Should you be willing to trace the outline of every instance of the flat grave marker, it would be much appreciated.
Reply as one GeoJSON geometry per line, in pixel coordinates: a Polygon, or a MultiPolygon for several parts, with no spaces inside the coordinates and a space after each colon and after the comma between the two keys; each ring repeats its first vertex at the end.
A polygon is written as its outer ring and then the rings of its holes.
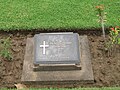
{"type": "Polygon", "coordinates": [[[80,36],[76,33],[41,33],[36,35],[35,34],[34,38],[27,38],[27,41],[25,55],[24,59],[22,76],[21,80],[23,83],[30,84],[28,83],[37,84],[53,84],[57,83],[61,84],[82,83],[94,83],[94,79],[92,67],[91,62],[91,58],[89,44],[87,37],[88,36],[80,36]],[[81,70],[80,68],[81,66],[81,70]]]}
{"type": "Polygon", "coordinates": [[[37,64],[79,64],[80,62],[79,44],[78,42],[79,40],[79,35],[76,33],[72,34],[74,33],[60,33],[54,34],[56,33],[49,33],[51,34],[47,33],[48,34],[44,33],[45,34],[41,33],[43,34],[37,34],[34,36],[35,50],[34,61],[35,59],[34,63],[37,64]]]}

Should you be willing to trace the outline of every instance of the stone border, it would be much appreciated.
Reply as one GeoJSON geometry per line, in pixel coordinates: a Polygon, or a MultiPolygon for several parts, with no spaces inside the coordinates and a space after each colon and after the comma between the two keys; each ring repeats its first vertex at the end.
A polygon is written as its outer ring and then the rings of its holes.
{"type": "Polygon", "coordinates": [[[81,64],[82,69],[81,70],[77,70],[63,71],[43,71],[37,72],[33,71],[33,67],[34,51],[33,52],[34,48],[33,38],[29,38],[27,39],[26,50],[24,59],[23,68],[22,76],[21,80],[22,82],[28,84],[26,83],[30,83],[34,84],[32,83],[45,84],[52,84],[57,83],[61,84],[59,83],[65,84],[63,83],[67,84],[76,83],[74,82],[79,83],[77,82],[82,83],[94,83],[94,79],[92,67],[91,62],[91,58],[89,46],[88,40],[87,36],[80,36],[80,42],[79,40],[80,44],[81,64]]]}

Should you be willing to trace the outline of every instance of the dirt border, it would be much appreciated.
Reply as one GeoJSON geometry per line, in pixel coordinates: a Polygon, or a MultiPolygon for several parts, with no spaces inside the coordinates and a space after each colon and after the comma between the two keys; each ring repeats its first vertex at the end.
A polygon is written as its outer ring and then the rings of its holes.
{"type": "MultiPolygon", "coordinates": [[[[57,85],[56,87],[101,87],[106,86],[104,87],[111,86],[120,86],[120,79],[119,75],[120,71],[120,57],[119,53],[115,55],[117,56],[115,57],[106,57],[102,51],[101,49],[103,44],[103,38],[101,37],[102,33],[102,30],[100,29],[96,29],[98,30],[80,30],[82,31],[73,30],[73,32],[76,32],[80,34],[81,35],[87,35],[89,39],[90,43],[91,52],[92,56],[92,62],[95,79],[95,83],[93,84],[85,84],[81,85],[77,84],[67,85],[68,86],[64,85],[63,86],[57,85]]],[[[0,39],[2,38],[9,37],[7,36],[11,37],[12,43],[12,49],[11,47],[13,54],[14,52],[14,61],[12,62],[8,62],[2,58],[0,56],[0,60],[4,61],[3,62],[0,67],[2,69],[0,69],[2,73],[2,78],[1,76],[0,78],[0,87],[3,87],[14,88],[14,84],[17,83],[19,83],[21,78],[21,74],[23,62],[25,48],[26,42],[26,38],[35,36],[33,34],[42,33],[42,31],[36,30],[34,31],[10,31],[8,32],[4,31],[0,31],[0,39]]],[[[32,86],[27,86],[30,87],[53,87],[55,86],[34,86],[30,85],[32,86]]],[[[63,32],[65,30],[60,30],[59,32],[63,32]]],[[[50,31],[43,31],[46,32],[52,32],[50,31]]],[[[57,32],[59,31],[51,31],[53,32],[57,32]]],[[[0,72],[0,77],[1,75],[1,73],[0,72]]],[[[65,31],[68,32],[70,31],[65,31]]],[[[108,34],[107,32],[106,34],[108,34]]]]}

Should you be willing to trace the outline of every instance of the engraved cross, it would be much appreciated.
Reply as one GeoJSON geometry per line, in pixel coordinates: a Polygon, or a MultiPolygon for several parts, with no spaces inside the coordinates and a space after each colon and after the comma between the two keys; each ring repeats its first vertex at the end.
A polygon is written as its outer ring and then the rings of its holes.
{"type": "Polygon", "coordinates": [[[45,41],[43,41],[43,45],[41,45],[39,46],[43,48],[43,54],[46,54],[45,49],[47,47],[49,47],[49,45],[45,45],[45,41]]]}

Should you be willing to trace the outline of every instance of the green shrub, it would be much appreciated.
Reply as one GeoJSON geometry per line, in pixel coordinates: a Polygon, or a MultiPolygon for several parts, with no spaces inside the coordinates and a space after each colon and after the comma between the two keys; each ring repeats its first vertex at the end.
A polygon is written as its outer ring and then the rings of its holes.
{"type": "Polygon", "coordinates": [[[0,55],[4,58],[8,60],[12,60],[12,53],[10,52],[11,44],[10,38],[9,37],[5,39],[1,39],[0,42],[0,49],[1,47],[0,55]]]}

